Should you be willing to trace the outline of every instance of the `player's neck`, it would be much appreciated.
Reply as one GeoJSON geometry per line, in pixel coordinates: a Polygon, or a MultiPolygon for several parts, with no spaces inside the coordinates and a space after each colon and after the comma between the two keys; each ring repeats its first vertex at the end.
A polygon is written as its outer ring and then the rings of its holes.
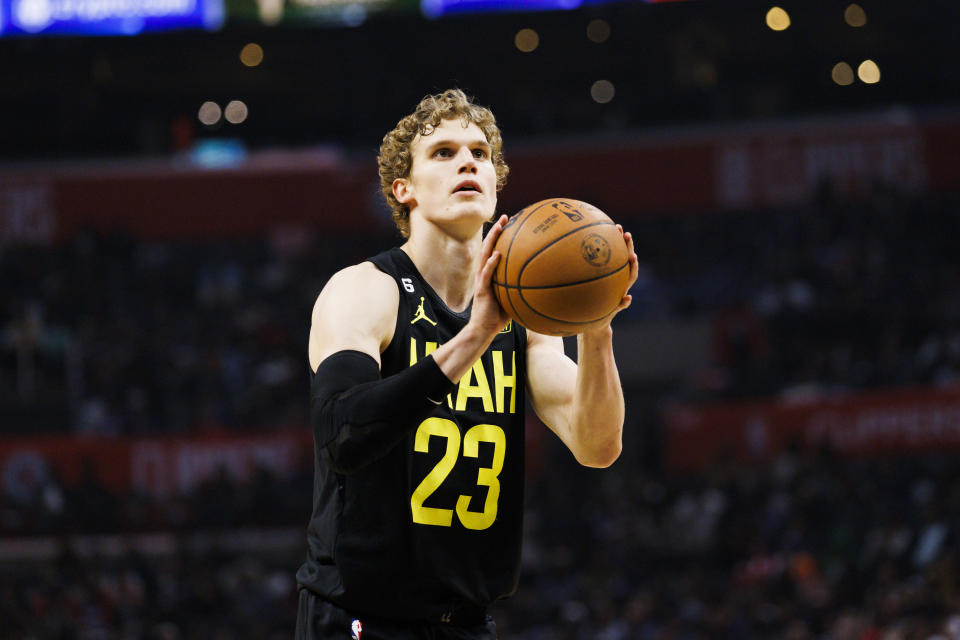
{"type": "Polygon", "coordinates": [[[465,310],[472,302],[475,274],[481,246],[481,235],[479,231],[473,238],[462,240],[437,231],[424,229],[420,233],[412,234],[406,243],[401,247],[408,255],[426,281],[448,306],[451,310],[459,312],[465,310]]]}

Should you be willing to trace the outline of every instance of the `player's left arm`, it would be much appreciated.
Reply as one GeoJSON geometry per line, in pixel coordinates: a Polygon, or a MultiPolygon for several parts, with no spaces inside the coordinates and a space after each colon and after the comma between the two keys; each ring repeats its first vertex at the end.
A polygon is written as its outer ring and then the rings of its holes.
{"type": "MultiPolygon", "coordinates": [[[[578,335],[578,363],[564,354],[562,338],[547,336],[528,331],[527,360],[527,386],[532,405],[537,415],[564,443],[583,466],[608,467],[621,453],[624,416],[624,397],[613,351],[611,327],[608,323],[578,335]]],[[[636,281],[638,265],[631,235],[627,232],[623,234],[630,256],[630,287],[636,281]]],[[[610,318],[630,305],[632,298],[628,292],[610,318]]]]}

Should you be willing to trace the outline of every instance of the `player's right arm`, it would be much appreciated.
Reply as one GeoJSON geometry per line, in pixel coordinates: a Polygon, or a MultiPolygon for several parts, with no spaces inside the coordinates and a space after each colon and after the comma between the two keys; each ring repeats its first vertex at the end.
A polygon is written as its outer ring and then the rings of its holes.
{"type": "Polygon", "coordinates": [[[393,278],[377,269],[372,263],[365,262],[345,269],[334,275],[320,293],[313,309],[308,349],[310,365],[315,374],[311,386],[310,418],[316,445],[326,463],[338,473],[349,474],[382,457],[394,447],[437,406],[431,397],[442,399],[453,385],[431,358],[425,358],[413,366],[385,378],[381,377],[381,354],[392,340],[398,311],[399,291],[393,278]]]}
{"type": "Polygon", "coordinates": [[[482,244],[475,284],[471,318],[463,329],[429,355],[406,369],[383,378],[380,371],[380,355],[393,339],[400,295],[395,281],[368,262],[337,272],[324,288],[314,307],[309,343],[310,364],[315,373],[311,387],[311,421],[316,445],[320,447],[328,464],[339,473],[350,473],[383,456],[428,417],[483,352],[509,319],[493,297],[490,282],[499,256],[493,250],[495,241],[506,220],[505,215],[497,222],[482,244]]]}
{"type": "MultiPolygon", "coordinates": [[[[401,371],[382,378],[380,357],[393,338],[398,311],[399,289],[393,278],[380,271],[372,263],[362,263],[336,273],[320,293],[313,310],[308,350],[312,371],[310,418],[315,442],[324,461],[339,474],[351,474],[384,456],[431,414],[454,387],[449,375],[438,363],[454,346],[442,347],[429,356],[401,371]]],[[[460,345],[455,354],[447,354],[447,366],[459,366],[459,360],[471,357],[460,345]]]]}

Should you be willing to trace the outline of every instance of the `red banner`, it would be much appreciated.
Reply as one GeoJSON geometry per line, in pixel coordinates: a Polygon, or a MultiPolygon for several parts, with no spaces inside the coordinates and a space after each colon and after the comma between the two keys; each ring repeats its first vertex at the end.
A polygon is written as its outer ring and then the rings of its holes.
{"type": "Polygon", "coordinates": [[[806,403],[765,402],[716,405],[697,407],[675,406],[666,411],[668,464],[674,469],[690,469],[703,466],[724,455],[743,462],[770,460],[790,444],[807,450],[825,445],[838,454],[848,456],[873,456],[886,454],[960,450],[960,388],[947,390],[927,389],[905,389],[847,396],[806,403]]]}
{"type": "MultiPolygon", "coordinates": [[[[716,211],[809,203],[824,180],[829,180],[835,190],[852,198],[866,194],[874,182],[890,184],[904,191],[954,191],[960,188],[960,165],[954,158],[960,142],[960,113],[923,119],[908,112],[730,127],[692,128],[506,147],[511,174],[498,209],[509,213],[546,197],[567,196],[592,202],[617,219],[636,215],[716,211]]],[[[121,166],[95,163],[8,170],[0,176],[0,244],[48,242],[71,237],[78,229],[121,230],[143,238],[250,237],[274,228],[340,230],[393,229],[390,215],[380,198],[374,151],[359,159],[332,148],[301,151],[255,152],[236,168],[204,169],[178,160],[133,162],[121,166]]]]}
{"type": "Polygon", "coordinates": [[[77,485],[90,473],[107,489],[119,492],[134,490],[157,496],[187,493],[222,469],[233,478],[242,481],[250,478],[255,470],[262,468],[285,478],[299,469],[312,468],[312,437],[309,429],[299,428],[261,434],[241,435],[223,434],[170,438],[130,438],[59,436],[5,439],[0,442],[0,487],[6,493],[25,500],[49,479],[66,486],[77,485]]]}
{"type": "Polygon", "coordinates": [[[717,146],[717,203],[726,208],[793,205],[809,201],[823,182],[828,181],[834,190],[849,197],[862,196],[870,192],[873,182],[894,185],[904,192],[913,193],[924,191],[928,182],[927,140],[922,129],[914,121],[892,118],[875,120],[837,120],[815,123],[794,129],[772,127],[738,136],[730,136],[717,146]]]}

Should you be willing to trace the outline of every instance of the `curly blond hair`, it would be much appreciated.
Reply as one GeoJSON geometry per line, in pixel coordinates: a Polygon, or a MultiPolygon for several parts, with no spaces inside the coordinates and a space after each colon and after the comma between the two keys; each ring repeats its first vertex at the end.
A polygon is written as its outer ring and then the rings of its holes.
{"type": "Polygon", "coordinates": [[[394,129],[384,136],[378,157],[378,162],[381,190],[387,203],[391,207],[394,220],[403,237],[409,237],[409,207],[397,200],[393,193],[392,185],[396,179],[409,177],[412,166],[411,144],[417,135],[427,136],[444,120],[459,119],[466,128],[472,122],[482,130],[491,148],[491,159],[495,167],[497,192],[505,185],[509,168],[503,158],[501,133],[492,112],[487,108],[477,105],[461,89],[451,89],[440,93],[424,97],[413,112],[400,120],[394,129]]]}

